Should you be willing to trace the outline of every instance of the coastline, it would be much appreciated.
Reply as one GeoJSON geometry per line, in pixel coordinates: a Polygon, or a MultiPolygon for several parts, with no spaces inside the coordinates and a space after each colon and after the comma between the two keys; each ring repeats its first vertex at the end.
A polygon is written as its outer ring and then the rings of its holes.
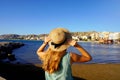
{"type": "MultiPolygon", "coordinates": [[[[95,63],[95,64],[90,63],[92,64],[76,64],[78,63],[72,65],[72,74],[75,79],[76,80],[119,80],[120,78],[120,63],[118,64],[113,63],[99,64],[95,63]]],[[[3,78],[3,80],[45,80],[45,77],[44,72],[41,67],[41,64],[22,64],[20,63],[16,64],[8,63],[4,63],[0,62],[0,79],[3,78]]],[[[6,52],[6,49],[5,50],[6,52]]]]}
{"type": "Polygon", "coordinates": [[[3,59],[8,59],[10,61],[15,61],[16,59],[14,54],[12,54],[13,50],[14,50],[23,46],[24,46],[24,44],[19,42],[7,42],[3,41],[5,42],[0,42],[0,61],[5,60],[3,59]]]}
{"type": "MultiPolygon", "coordinates": [[[[76,80],[119,80],[120,78],[120,71],[119,67],[120,69],[120,64],[73,64],[72,67],[72,74],[75,79],[76,80]]],[[[41,67],[41,64],[14,64],[4,63],[0,63],[0,77],[2,77],[6,79],[7,80],[29,80],[27,79],[32,80],[45,80],[45,77],[44,72],[41,67]]]]}

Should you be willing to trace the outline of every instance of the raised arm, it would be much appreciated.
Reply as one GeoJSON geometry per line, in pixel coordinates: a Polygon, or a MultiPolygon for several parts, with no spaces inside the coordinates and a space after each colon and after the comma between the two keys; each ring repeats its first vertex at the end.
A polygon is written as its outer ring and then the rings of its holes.
{"type": "Polygon", "coordinates": [[[49,37],[45,37],[45,39],[42,45],[38,48],[37,53],[38,56],[41,57],[44,55],[44,50],[46,46],[51,39],[49,37]]]}
{"type": "Polygon", "coordinates": [[[86,62],[91,60],[92,58],[90,54],[80,45],[74,40],[73,40],[69,41],[69,43],[70,45],[75,47],[81,54],[82,55],[79,55],[73,52],[70,53],[71,59],[71,63],[76,62],[86,62]]]}

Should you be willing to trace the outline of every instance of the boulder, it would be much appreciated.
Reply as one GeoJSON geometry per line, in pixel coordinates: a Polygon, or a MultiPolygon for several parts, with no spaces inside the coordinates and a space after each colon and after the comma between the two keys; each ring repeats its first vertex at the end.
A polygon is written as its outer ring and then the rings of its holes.
{"type": "Polygon", "coordinates": [[[24,44],[20,42],[0,42],[0,60],[2,60],[8,58],[8,60],[12,61],[16,60],[15,55],[12,54],[13,49],[20,48],[22,46],[24,46],[24,44]]]}

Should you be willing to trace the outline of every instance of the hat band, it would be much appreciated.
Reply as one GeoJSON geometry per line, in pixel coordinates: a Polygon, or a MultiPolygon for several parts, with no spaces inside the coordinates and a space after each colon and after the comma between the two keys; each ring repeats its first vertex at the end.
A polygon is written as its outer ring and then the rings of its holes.
{"type": "Polygon", "coordinates": [[[62,43],[58,44],[57,44],[53,42],[51,42],[51,45],[54,45],[54,48],[56,48],[62,45],[66,42],[67,38],[65,38],[65,39],[62,43]]]}

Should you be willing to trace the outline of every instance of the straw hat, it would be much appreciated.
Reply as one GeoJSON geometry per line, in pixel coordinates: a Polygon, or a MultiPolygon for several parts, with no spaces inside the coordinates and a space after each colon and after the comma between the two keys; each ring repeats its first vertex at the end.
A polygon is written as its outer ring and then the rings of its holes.
{"type": "Polygon", "coordinates": [[[57,28],[53,29],[50,33],[49,36],[51,39],[51,41],[49,43],[49,47],[54,51],[62,51],[66,49],[71,45],[68,44],[68,40],[72,39],[72,37],[70,33],[67,29],[63,28],[57,28]]]}

